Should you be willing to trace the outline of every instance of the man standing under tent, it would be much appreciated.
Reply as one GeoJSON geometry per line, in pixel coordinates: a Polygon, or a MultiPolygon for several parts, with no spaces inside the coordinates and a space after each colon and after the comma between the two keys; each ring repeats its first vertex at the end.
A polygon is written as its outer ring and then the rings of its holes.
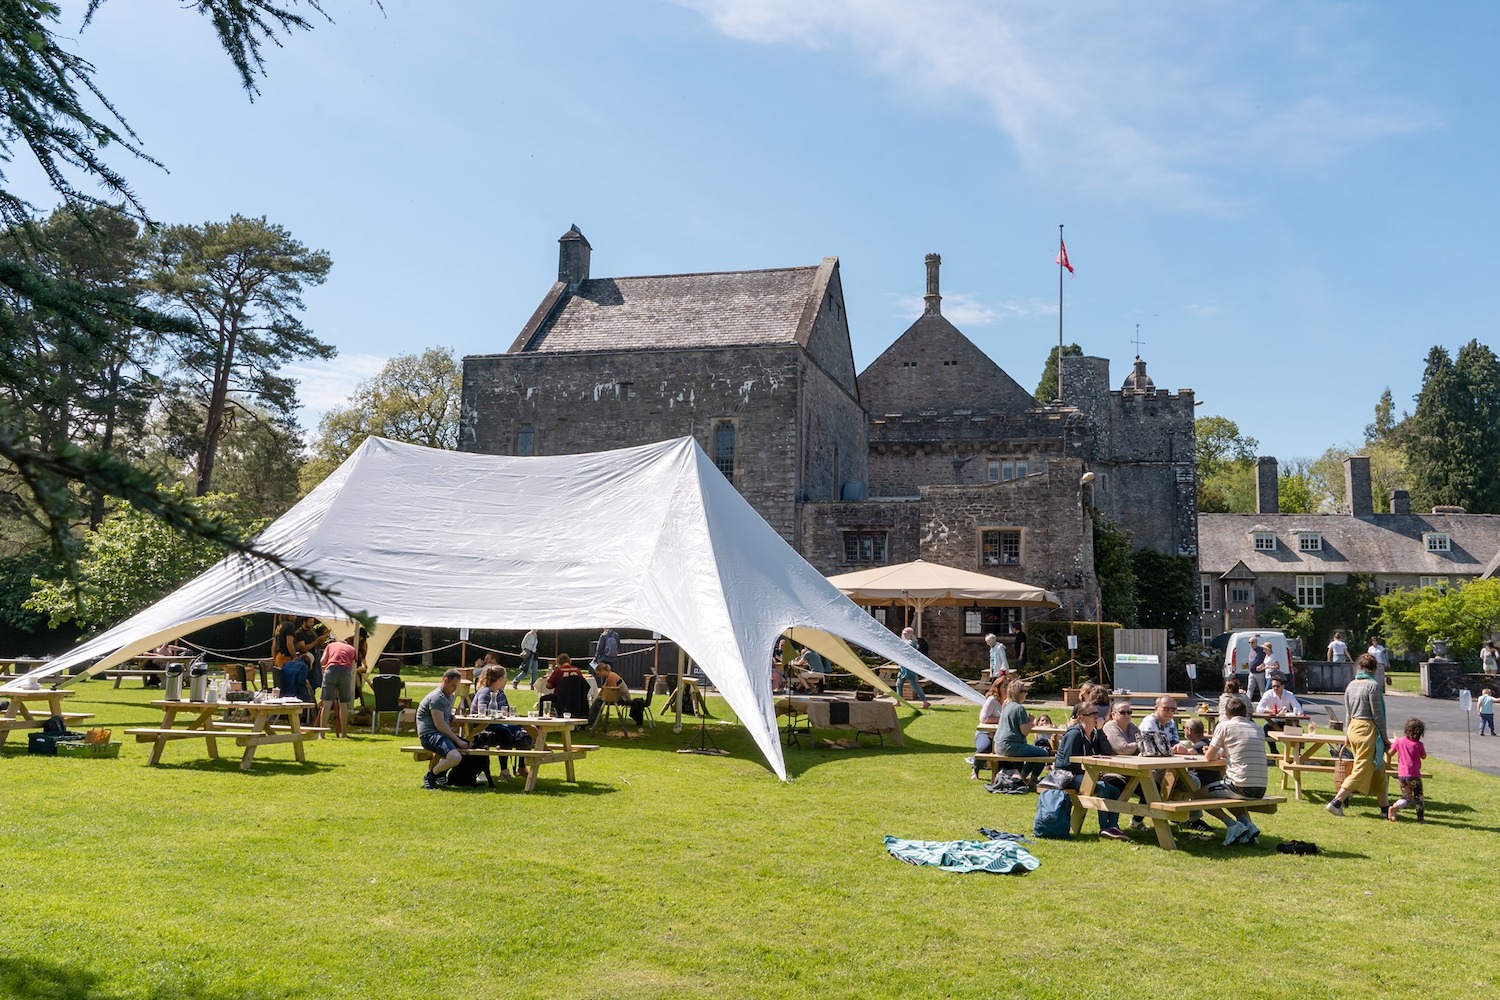
{"type": "Polygon", "coordinates": [[[453,700],[460,684],[461,674],[457,669],[448,669],[443,675],[440,685],[423,698],[417,709],[417,730],[420,744],[435,755],[423,780],[424,789],[435,789],[447,783],[441,776],[463,760],[461,751],[470,745],[452,730],[453,700]]]}
{"type": "Polygon", "coordinates": [[[298,620],[294,615],[275,616],[272,664],[279,668],[298,656],[299,651],[297,645],[298,620]]]}
{"type": "Polygon", "coordinates": [[[324,673],[322,692],[322,706],[318,725],[326,725],[328,718],[332,716],[334,733],[337,738],[347,737],[347,726],[354,699],[354,666],[358,653],[351,643],[343,641],[332,641],[326,647],[323,654],[324,673]]]}
{"type": "Polygon", "coordinates": [[[611,626],[607,626],[600,634],[597,644],[595,659],[606,664],[613,670],[616,666],[616,660],[620,653],[620,634],[611,626]]]}

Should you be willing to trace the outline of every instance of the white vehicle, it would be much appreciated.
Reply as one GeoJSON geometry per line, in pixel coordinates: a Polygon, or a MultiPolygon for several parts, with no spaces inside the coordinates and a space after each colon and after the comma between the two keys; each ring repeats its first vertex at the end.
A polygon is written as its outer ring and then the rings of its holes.
{"type": "Polygon", "coordinates": [[[1281,632],[1273,629],[1238,630],[1231,634],[1225,649],[1224,676],[1226,680],[1249,671],[1251,640],[1258,636],[1260,644],[1271,643],[1272,655],[1284,673],[1290,673],[1291,665],[1287,637],[1281,632]]]}

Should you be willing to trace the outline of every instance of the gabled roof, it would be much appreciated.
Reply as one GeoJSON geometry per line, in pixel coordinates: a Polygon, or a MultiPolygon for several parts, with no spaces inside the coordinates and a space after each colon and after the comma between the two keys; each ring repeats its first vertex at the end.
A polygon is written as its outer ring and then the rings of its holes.
{"type": "Polygon", "coordinates": [[[826,258],[820,265],[763,270],[588,279],[570,294],[561,282],[555,285],[508,353],[539,353],[613,351],[633,349],[806,344],[838,259],[826,258]]]}
{"type": "Polygon", "coordinates": [[[1356,517],[1345,514],[1199,514],[1198,521],[1200,570],[1204,573],[1221,574],[1240,562],[1258,577],[1277,573],[1326,574],[1370,573],[1392,575],[1479,575],[1500,549],[1500,515],[1466,514],[1378,514],[1356,517]],[[1449,552],[1429,552],[1423,537],[1425,533],[1444,533],[1451,539],[1449,552]],[[1255,550],[1252,535],[1256,531],[1275,532],[1278,542],[1275,551],[1255,550]],[[1321,533],[1321,551],[1299,551],[1296,537],[1299,532],[1321,533]]]}
{"type": "Polygon", "coordinates": [[[924,313],[889,347],[858,376],[860,398],[871,415],[933,410],[948,412],[958,409],[1017,412],[1036,407],[1033,396],[1018,384],[963,333],[940,314],[924,313]]]}

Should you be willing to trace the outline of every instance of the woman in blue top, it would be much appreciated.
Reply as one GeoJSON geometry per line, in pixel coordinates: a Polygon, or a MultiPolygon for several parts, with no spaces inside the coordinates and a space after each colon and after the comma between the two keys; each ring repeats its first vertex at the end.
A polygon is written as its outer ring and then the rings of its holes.
{"type": "MultiPolygon", "coordinates": [[[[1083,773],[1071,763],[1075,757],[1112,755],[1112,751],[1099,725],[1100,710],[1095,704],[1081,703],[1074,707],[1074,722],[1061,737],[1054,764],[1055,769],[1068,771],[1072,776],[1067,786],[1076,790],[1081,786],[1083,773]]],[[[1107,838],[1121,841],[1130,839],[1118,828],[1118,814],[1098,811],[1099,834],[1107,838]]],[[[1095,794],[1104,798],[1117,798],[1124,788],[1123,783],[1116,783],[1110,775],[1096,781],[1095,794]]]]}
{"type": "Polygon", "coordinates": [[[1038,758],[1035,763],[1028,762],[1022,765],[1022,774],[1029,784],[1034,784],[1042,769],[1041,761],[1051,756],[1050,751],[1032,744],[1029,737],[1033,723],[1023,704],[1028,685],[1020,679],[1012,679],[1007,686],[1007,700],[1000,710],[995,742],[998,753],[1002,755],[1038,758]]]}

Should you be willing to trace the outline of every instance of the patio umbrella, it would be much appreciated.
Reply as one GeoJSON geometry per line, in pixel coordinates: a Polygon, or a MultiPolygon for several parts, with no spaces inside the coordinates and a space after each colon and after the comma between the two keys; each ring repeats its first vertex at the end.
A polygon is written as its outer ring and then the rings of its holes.
{"type": "Polygon", "coordinates": [[[880,606],[907,606],[915,610],[918,634],[921,630],[922,611],[929,606],[966,606],[976,604],[994,606],[1055,608],[1061,605],[1056,595],[1042,588],[982,573],[917,560],[912,562],[863,570],[829,577],[830,582],[857,604],[880,606]]]}

